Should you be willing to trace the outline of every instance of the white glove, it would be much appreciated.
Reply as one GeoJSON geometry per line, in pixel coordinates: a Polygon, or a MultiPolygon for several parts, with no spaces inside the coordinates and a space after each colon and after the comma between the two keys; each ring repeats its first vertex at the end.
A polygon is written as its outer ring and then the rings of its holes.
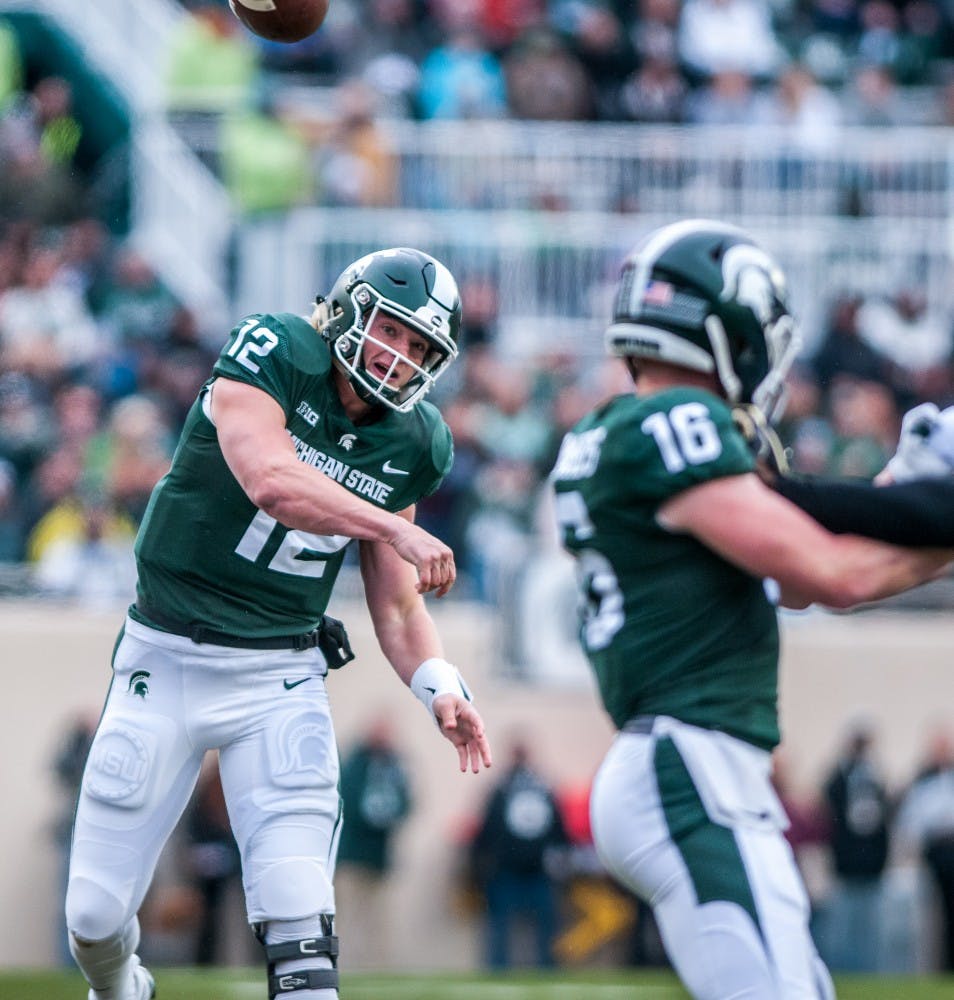
{"type": "Polygon", "coordinates": [[[954,405],[942,411],[933,403],[923,403],[908,411],[902,419],[901,431],[898,446],[895,454],[886,466],[886,470],[896,483],[918,478],[935,478],[954,474],[954,405]]]}

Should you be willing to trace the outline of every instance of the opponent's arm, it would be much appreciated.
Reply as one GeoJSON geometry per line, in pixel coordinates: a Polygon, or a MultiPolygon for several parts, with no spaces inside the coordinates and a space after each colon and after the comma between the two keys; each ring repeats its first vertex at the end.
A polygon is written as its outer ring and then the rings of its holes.
{"type": "Polygon", "coordinates": [[[441,597],[452,586],[456,576],[453,554],[449,547],[404,518],[381,509],[355,495],[318,470],[298,460],[280,405],[268,393],[251,385],[220,377],[212,386],[211,411],[222,453],[234,476],[254,505],[287,527],[321,535],[340,535],[384,543],[417,570],[416,590],[421,593],[436,590],[441,597]]]}
{"type": "Polygon", "coordinates": [[[834,533],[852,533],[900,545],[949,547],[954,543],[954,406],[942,411],[930,403],[916,407],[904,415],[897,452],[874,483],[859,480],[841,481],[790,476],[785,452],[774,431],[755,408],[735,407],[733,418],[759,460],[759,476],[772,488],[834,533]]]}
{"type": "Polygon", "coordinates": [[[852,533],[905,546],[954,546],[954,476],[943,479],[921,479],[878,486],[865,481],[846,482],[778,477],[771,486],[775,491],[800,508],[834,534],[852,533]]]}
{"type": "MultiPolygon", "coordinates": [[[[444,659],[442,645],[435,626],[421,595],[416,591],[412,567],[396,555],[392,547],[379,542],[362,541],[360,545],[360,563],[367,603],[380,647],[396,672],[430,711],[443,734],[457,749],[461,771],[467,771],[468,763],[474,773],[492,764],[491,752],[482,721],[458,672],[444,659]]],[[[399,515],[409,521],[413,519],[414,509],[410,508],[399,515]]]]}
{"type": "Polygon", "coordinates": [[[834,534],[766,486],[753,473],[712,480],[682,492],[665,503],[656,515],[660,524],[670,530],[688,533],[730,562],[757,577],[777,580],[782,592],[782,605],[800,608],[814,602],[841,609],[900,593],[934,577],[954,559],[954,548],[906,548],[859,536],[834,534]]]}

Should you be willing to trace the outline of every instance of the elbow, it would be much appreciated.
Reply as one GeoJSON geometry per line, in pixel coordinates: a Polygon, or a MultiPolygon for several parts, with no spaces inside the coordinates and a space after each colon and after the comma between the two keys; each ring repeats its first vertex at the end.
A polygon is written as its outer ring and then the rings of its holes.
{"type": "Polygon", "coordinates": [[[287,499],[287,490],[284,478],[277,469],[266,469],[257,474],[253,479],[244,485],[245,491],[252,503],[260,510],[280,521],[284,505],[287,499]]]}
{"type": "Polygon", "coordinates": [[[846,610],[872,600],[875,596],[863,575],[848,572],[833,575],[820,582],[814,600],[825,606],[838,610],[846,610]]]}

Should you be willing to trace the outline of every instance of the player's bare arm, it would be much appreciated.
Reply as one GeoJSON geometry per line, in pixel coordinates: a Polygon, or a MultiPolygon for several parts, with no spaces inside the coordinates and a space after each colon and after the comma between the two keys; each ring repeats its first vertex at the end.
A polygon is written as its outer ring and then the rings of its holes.
{"type": "Polygon", "coordinates": [[[670,530],[690,533],[711,549],[754,576],[775,578],[781,588],[784,607],[803,607],[813,602],[842,609],[895,594],[932,579],[954,559],[954,549],[911,549],[857,536],[832,534],[798,508],[766,487],[753,473],[713,480],[676,495],[660,509],[659,522],[670,530]]]}
{"type": "Polygon", "coordinates": [[[448,591],[457,577],[452,550],[407,519],[381,509],[355,495],[319,471],[299,461],[285,426],[285,416],[279,404],[263,390],[231,379],[220,378],[213,384],[211,408],[221,450],[231,471],[254,504],[287,527],[322,535],[340,535],[387,544],[417,570],[416,589],[421,593],[436,591],[440,597],[448,591]]]}
{"type": "MultiPolygon", "coordinates": [[[[443,649],[433,621],[421,595],[417,590],[411,565],[399,556],[393,547],[379,542],[363,541],[360,546],[360,562],[367,603],[380,647],[399,676],[418,694],[422,675],[433,669],[454,671],[443,659],[443,649]]],[[[442,693],[438,689],[430,701],[423,699],[433,715],[442,733],[457,749],[461,771],[479,772],[482,767],[491,767],[492,757],[482,718],[456,681],[460,678],[451,677],[450,689],[442,693]]],[[[400,515],[410,520],[414,517],[412,507],[400,515]]]]}

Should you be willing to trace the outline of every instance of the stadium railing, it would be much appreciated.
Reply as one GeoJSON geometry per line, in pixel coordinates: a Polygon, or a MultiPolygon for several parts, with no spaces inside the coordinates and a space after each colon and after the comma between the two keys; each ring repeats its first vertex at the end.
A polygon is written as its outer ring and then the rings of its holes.
{"type": "MultiPolygon", "coordinates": [[[[236,258],[236,315],[263,307],[307,311],[317,291],[327,289],[345,264],[377,246],[420,245],[447,263],[463,282],[473,278],[486,279],[497,288],[499,304],[498,337],[513,358],[572,345],[575,351],[597,355],[602,349],[601,335],[611,310],[612,288],[624,255],[648,229],[679,216],[676,210],[658,213],[373,210],[309,208],[271,219],[246,222],[239,234],[236,258]]],[[[777,255],[789,276],[795,309],[801,319],[808,351],[821,335],[830,301],[839,293],[881,294],[913,283],[925,289],[931,307],[948,312],[954,307],[954,287],[950,281],[952,216],[847,218],[823,215],[790,218],[728,213],[719,216],[745,225],[777,255]]]]}

